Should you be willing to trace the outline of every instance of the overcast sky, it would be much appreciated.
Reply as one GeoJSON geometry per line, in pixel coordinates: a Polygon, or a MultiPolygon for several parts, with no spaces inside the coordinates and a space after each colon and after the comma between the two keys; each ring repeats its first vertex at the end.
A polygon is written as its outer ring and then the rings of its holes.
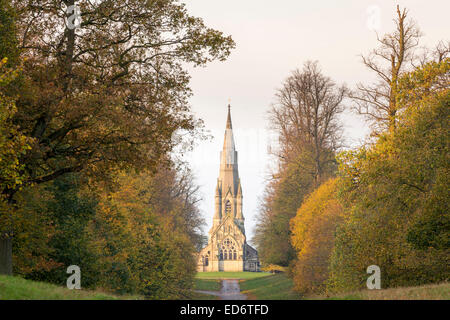
{"type": "MultiPolygon", "coordinates": [[[[258,210],[258,202],[263,192],[269,168],[273,163],[273,159],[267,155],[267,146],[269,141],[267,112],[274,99],[274,93],[291,71],[302,66],[306,60],[318,60],[323,73],[339,83],[345,83],[352,88],[358,82],[371,82],[374,76],[364,68],[358,55],[367,53],[376,46],[376,30],[380,35],[393,30],[396,4],[407,7],[411,18],[417,22],[423,34],[421,45],[433,47],[441,40],[448,40],[450,1],[439,0],[379,1],[351,0],[319,0],[315,1],[293,0],[268,1],[264,0],[186,0],[186,6],[191,15],[202,17],[207,25],[232,36],[237,46],[227,61],[210,63],[204,68],[190,68],[193,95],[191,102],[194,113],[205,122],[206,129],[211,131],[214,141],[201,143],[190,156],[189,160],[200,185],[203,198],[201,208],[207,224],[205,232],[211,227],[214,210],[214,190],[219,171],[219,153],[222,147],[228,99],[231,98],[232,121],[239,162],[239,172],[242,184],[244,199],[243,205],[247,238],[251,240],[258,210]]],[[[358,146],[368,132],[364,119],[350,113],[342,116],[347,146],[358,146]]]]}

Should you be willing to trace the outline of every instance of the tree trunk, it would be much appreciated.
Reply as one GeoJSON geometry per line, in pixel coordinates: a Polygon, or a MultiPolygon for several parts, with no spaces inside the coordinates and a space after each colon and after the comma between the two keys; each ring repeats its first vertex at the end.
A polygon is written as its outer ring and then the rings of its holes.
{"type": "Polygon", "coordinates": [[[12,275],[12,238],[9,237],[7,238],[0,237],[0,274],[11,275],[12,275]]]}

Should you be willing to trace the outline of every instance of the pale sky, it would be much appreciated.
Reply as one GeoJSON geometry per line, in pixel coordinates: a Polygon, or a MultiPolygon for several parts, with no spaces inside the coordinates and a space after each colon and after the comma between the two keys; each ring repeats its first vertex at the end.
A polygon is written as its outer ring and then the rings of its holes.
{"type": "MultiPolygon", "coordinates": [[[[441,40],[448,40],[450,1],[439,0],[377,1],[354,0],[326,1],[281,0],[277,1],[255,0],[185,0],[189,14],[204,18],[206,25],[232,36],[237,45],[226,62],[213,62],[202,68],[191,68],[192,109],[196,116],[204,120],[206,129],[211,131],[214,138],[212,142],[201,143],[188,158],[200,185],[203,198],[201,209],[207,224],[205,231],[209,230],[214,212],[214,194],[225,127],[228,99],[231,98],[232,121],[244,198],[243,206],[247,239],[251,240],[258,210],[258,202],[264,190],[266,178],[274,159],[267,155],[267,146],[269,141],[267,112],[274,100],[275,91],[292,70],[300,68],[306,60],[318,60],[324,74],[330,77],[339,84],[345,83],[352,89],[357,82],[370,82],[374,77],[362,64],[358,55],[367,53],[376,46],[376,31],[381,35],[394,29],[393,21],[396,5],[409,8],[409,16],[417,22],[424,35],[420,45],[433,47],[441,40]]],[[[347,146],[358,146],[369,131],[365,123],[359,116],[349,113],[342,117],[347,146]]]]}

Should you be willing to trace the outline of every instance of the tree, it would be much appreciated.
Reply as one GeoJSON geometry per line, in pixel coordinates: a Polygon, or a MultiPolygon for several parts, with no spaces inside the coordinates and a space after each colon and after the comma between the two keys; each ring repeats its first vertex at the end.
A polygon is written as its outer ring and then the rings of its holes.
{"type": "Polygon", "coordinates": [[[154,175],[148,171],[136,172],[132,170],[122,171],[115,175],[111,184],[77,173],[67,174],[47,183],[27,187],[15,194],[19,204],[14,216],[14,229],[17,233],[13,246],[14,262],[14,272],[26,278],[63,285],[67,278],[66,270],[69,265],[78,265],[82,273],[82,288],[97,288],[123,294],[141,294],[154,299],[185,298],[189,295],[196,269],[195,252],[201,238],[198,232],[202,222],[197,205],[198,196],[192,175],[185,166],[173,164],[169,167],[161,166],[154,175]]]}
{"type": "Polygon", "coordinates": [[[48,243],[48,247],[52,249],[48,256],[48,261],[54,261],[58,266],[49,270],[37,270],[28,275],[31,278],[38,280],[59,284],[64,284],[67,278],[67,267],[71,265],[77,265],[81,268],[83,276],[83,287],[88,288],[95,288],[99,281],[98,252],[95,251],[92,245],[92,235],[87,232],[88,225],[95,217],[97,202],[97,195],[82,186],[87,182],[86,178],[77,173],[72,173],[60,177],[56,179],[51,183],[46,185],[46,191],[53,195],[46,202],[46,213],[47,217],[52,223],[54,231],[48,243]]]}
{"type": "MultiPolygon", "coordinates": [[[[82,172],[103,179],[116,170],[134,167],[156,171],[159,162],[174,147],[175,137],[182,130],[194,136],[201,123],[191,115],[187,100],[190,94],[188,74],[184,68],[187,63],[199,66],[216,59],[224,60],[234,46],[232,39],[215,30],[206,27],[201,19],[189,16],[183,5],[171,0],[146,1],[142,0],[122,1],[56,1],[50,0],[40,1],[13,0],[13,5],[17,13],[16,25],[18,42],[23,60],[23,81],[7,87],[6,94],[18,97],[14,122],[20,126],[21,133],[32,139],[31,150],[19,158],[29,184],[44,183],[71,172],[82,172]],[[71,13],[66,9],[77,4],[81,11],[81,24],[74,29],[69,22],[71,13]]],[[[17,191],[16,187],[1,191],[11,198],[17,191]]]]}
{"type": "Polygon", "coordinates": [[[327,181],[309,195],[298,210],[296,215],[291,221],[291,226],[292,234],[291,238],[292,244],[296,251],[296,261],[292,271],[296,290],[303,294],[322,294],[326,292],[326,283],[329,277],[329,269],[331,254],[334,247],[334,238],[337,226],[344,221],[344,210],[338,199],[338,179],[334,178],[327,181]]]}
{"type": "Polygon", "coordinates": [[[17,22],[23,54],[27,59],[24,70],[27,80],[18,102],[19,111],[16,119],[26,134],[35,138],[36,142],[33,149],[23,161],[31,175],[30,182],[38,183],[51,180],[62,174],[87,169],[91,171],[105,171],[112,165],[124,166],[132,165],[154,169],[161,156],[171,149],[173,135],[179,128],[193,132],[197,125],[189,111],[186,99],[189,95],[188,75],[180,64],[184,62],[201,65],[214,59],[225,59],[233,45],[231,38],[222,36],[220,32],[205,27],[201,19],[188,16],[184,6],[173,1],[61,1],[27,2],[29,1],[13,1],[18,12],[17,22]],[[72,28],[66,22],[65,7],[73,4],[80,6],[82,23],[79,28],[72,28]]]}
{"type": "Polygon", "coordinates": [[[0,0],[0,59],[6,58],[8,59],[6,67],[11,68],[16,68],[19,62],[19,54],[18,45],[16,35],[15,16],[15,12],[11,5],[10,1],[6,0],[0,0]]]}
{"type": "Polygon", "coordinates": [[[289,222],[295,215],[305,196],[324,181],[334,174],[336,169],[335,152],[341,145],[341,132],[338,117],[343,110],[342,102],[346,93],[346,86],[338,86],[330,78],[323,75],[318,66],[318,62],[306,62],[301,70],[296,70],[286,79],[276,95],[277,102],[273,105],[269,113],[272,127],[279,135],[279,147],[275,155],[278,161],[278,167],[267,187],[265,195],[261,203],[259,220],[255,232],[255,239],[262,261],[266,263],[287,266],[295,257],[295,252],[291,246],[289,222]]]}
{"type": "Polygon", "coordinates": [[[295,215],[297,209],[301,204],[304,198],[312,188],[314,182],[312,177],[304,172],[301,167],[296,163],[301,163],[300,158],[299,161],[291,164],[280,175],[279,179],[271,181],[266,188],[264,197],[259,209],[258,223],[255,229],[255,233],[254,240],[257,245],[260,259],[266,264],[273,264],[281,266],[288,266],[295,257],[295,252],[292,247],[290,240],[290,235],[289,222],[295,215]]]}
{"type": "Polygon", "coordinates": [[[340,170],[340,191],[345,210],[348,210],[349,218],[337,231],[335,246],[331,261],[330,290],[345,291],[363,288],[367,279],[366,268],[373,264],[381,267],[383,288],[398,286],[407,286],[446,281],[450,275],[448,270],[450,217],[448,207],[449,158],[448,153],[450,138],[449,125],[450,83],[449,79],[450,59],[446,58],[439,63],[431,62],[410,73],[403,75],[398,82],[397,102],[403,109],[397,120],[396,132],[388,131],[380,135],[376,143],[371,146],[342,154],[340,170]]]}
{"type": "Polygon", "coordinates": [[[28,147],[30,140],[21,133],[18,127],[13,120],[17,110],[14,97],[9,96],[4,94],[4,89],[16,81],[17,75],[17,68],[19,52],[16,43],[14,19],[14,11],[9,2],[10,1],[0,0],[0,160],[0,189],[1,187],[0,199],[0,274],[12,274],[12,243],[10,239],[12,233],[13,210],[12,201],[11,197],[6,194],[4,190],[10,190],[15,189],[21,185],[26,176],[22,171],[23,167],[19,162],[20,157],[24,154],[28,147]]]}
{"type": "Polygon", "coordinates": [[[299,154],[309,153],[311,166],[307,169],[305,164],[298,164],[305,166],[307,173],[313,176],[316,186],[320,185],[320,180],[334,159],[333,152],[341,145],[341,127],[338,121],[338,116],[343,110],[342,102],[347,91],[345,86],[338,86],[329,78],[322,74],[317,62],[308,61],[304,65],[302,71],[296,69],[284,82],[281,89],[276,93],[277,101],[270,110],[271,122],[272,126],[279,134],[280,151],[278,155],[282,163],[289,163],[294,161],[299,154]]]}
{"type": "MultiPolygon", "coordinates": [[[[202,221],[196,214],[195,193],[185,191],[194,188],[173,189],[181,180],[186,178],[185,172],[177,175],[173,169],[159,170],[155,176],[145,172],[138,173],[124,172],[117,176],[114,190],[101,192],[100,201],[96,217],[91,226],[91,231],[96,238],[94,247],[100,248],[99,255],[101,286],[118,292],[136,292],[152,299],[185,298],[191,288],[196,270],[195,249],[198,239],[195,235],[202,221]],[[188,208],[195,210],[190,217],[183,211],[188,208]]],[[[188,186],[187,179],[181,185],[188,186]]]]}
{"type": "MultiPolygon", "coordinates": [[[[15,189],[19,188],[27,177],[23,170],[23,166],[19,161],[20,157],[24,155],[29,148],[30,139],[23,135],[13,121],[13,118],[17,110],[13,99],[4,95],[0,92],[0,186],[2,191],[15,189]]],[[[13,233],[13,217],[14,209],[11,198],[4,192],[0,194],[0,274],[12,274],[12,244],[10,240],[13,233]]],[[[7,85],[15,79],[16,74],[15,70],[6,68],[7,58],[0,60],[0,89],[7,85]]]]}
{"type": "Polygon", "coordinates": [[[396,126],[396,121],[399,110],[399,105],[397,104],[396,95],[398,91],[398,80],[407,70],[408,66],[415,58],[415,50],[418,45],[421,34],[415,23],[407,18],[408,13],[406,9],[401,10],[397,5],[397,17],[394,21],[397,29],[392,33],[377,39],[380,44],[379,48],[373,50],[369,56],[362,56],[362,62],[368,69],[374,72],[378,79],[376,83],[369,85],[358,83],[356,91],[352,92],[350,96],[356,104],[355,108],[358,113],[366,116],[378,126],[382,129],[387,128],[394,130],[396,126]]]}
{"type": "Polygon", "coordinates": [[[173,219],[173,227],[178,230],[185,232],[189,237],[191,243],[195,246],[201,246],[203,233],[200,227],[205,223],[198,208],[198,204],[201,200],[199,193],[199,187],[195,182],[195,178],[187,164],[174,162],[170,167],[159,167],[156,174],[152,176],[146,192],[149,198],[146,200],[153,210],[164,216],[171,215],[173,219]]]}

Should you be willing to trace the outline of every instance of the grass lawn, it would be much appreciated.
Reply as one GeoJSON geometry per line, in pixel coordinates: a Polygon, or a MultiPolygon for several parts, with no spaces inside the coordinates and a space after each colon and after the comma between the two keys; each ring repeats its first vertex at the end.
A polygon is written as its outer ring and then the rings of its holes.
{"type": "Polygon", "coordinates": [[[28,280],[18,277],[0,275],[0,300],[80,300],[107,300],[130,299],[143,299],[139,296],[118,296],[98,291],[84,290],[70,290],[65,287],[55,285],[47,283],[28,280]]]}
{"type": "MultiPolygon", "coordinates": [[[[220,291],[221,287],[221,281],[217,279],[200,279],[196,278],[195,280],[194,278],[194,290],[211,291],[220,291]]],[[[191,299],[196,300],[215,300],[219,299],[219,297],[212,295],[210,295],[193,291],[191,295],[191,299]]]]}
{"type": "Polygon", "coordinates": [[[196,278],[194,284],[194,288],[195,290],[212,291],[220,291],[221,287],[221,281],[217,279],[200,279],[196,278]]]}
{"type": "Polygon", "coordinates": [[[269,276],[272,274],[265,272],[199,272],[196,276],[197,279],[245,279],[243,280],[250,279],[259,278],[269,276]]]}
{"type": "Polygon", "coordinates": [[[219,300],[219,297],[217,296],[205,294],[203,293],[193,292],[190,294],[190,298],[186,300],[219,300]]]}
{"type": "Polygon", "coordinates": [[[376,290],[364,290],[352,293],[345,294],[328,297],[318,297],[315,299],[343,300],[450,300],[450,283],[444,283],[440,284],[435,284],[412,287],[405,287],[376,290]]]}
{"type": "Polygon", "coordinates": [[[255,300],[297,300],[301,297],[292,290],[293,286],[292,280],[282,273],[274,275],[246,280],[240,282],[241,293],[246,294],[248,299],[255,300]]]}

